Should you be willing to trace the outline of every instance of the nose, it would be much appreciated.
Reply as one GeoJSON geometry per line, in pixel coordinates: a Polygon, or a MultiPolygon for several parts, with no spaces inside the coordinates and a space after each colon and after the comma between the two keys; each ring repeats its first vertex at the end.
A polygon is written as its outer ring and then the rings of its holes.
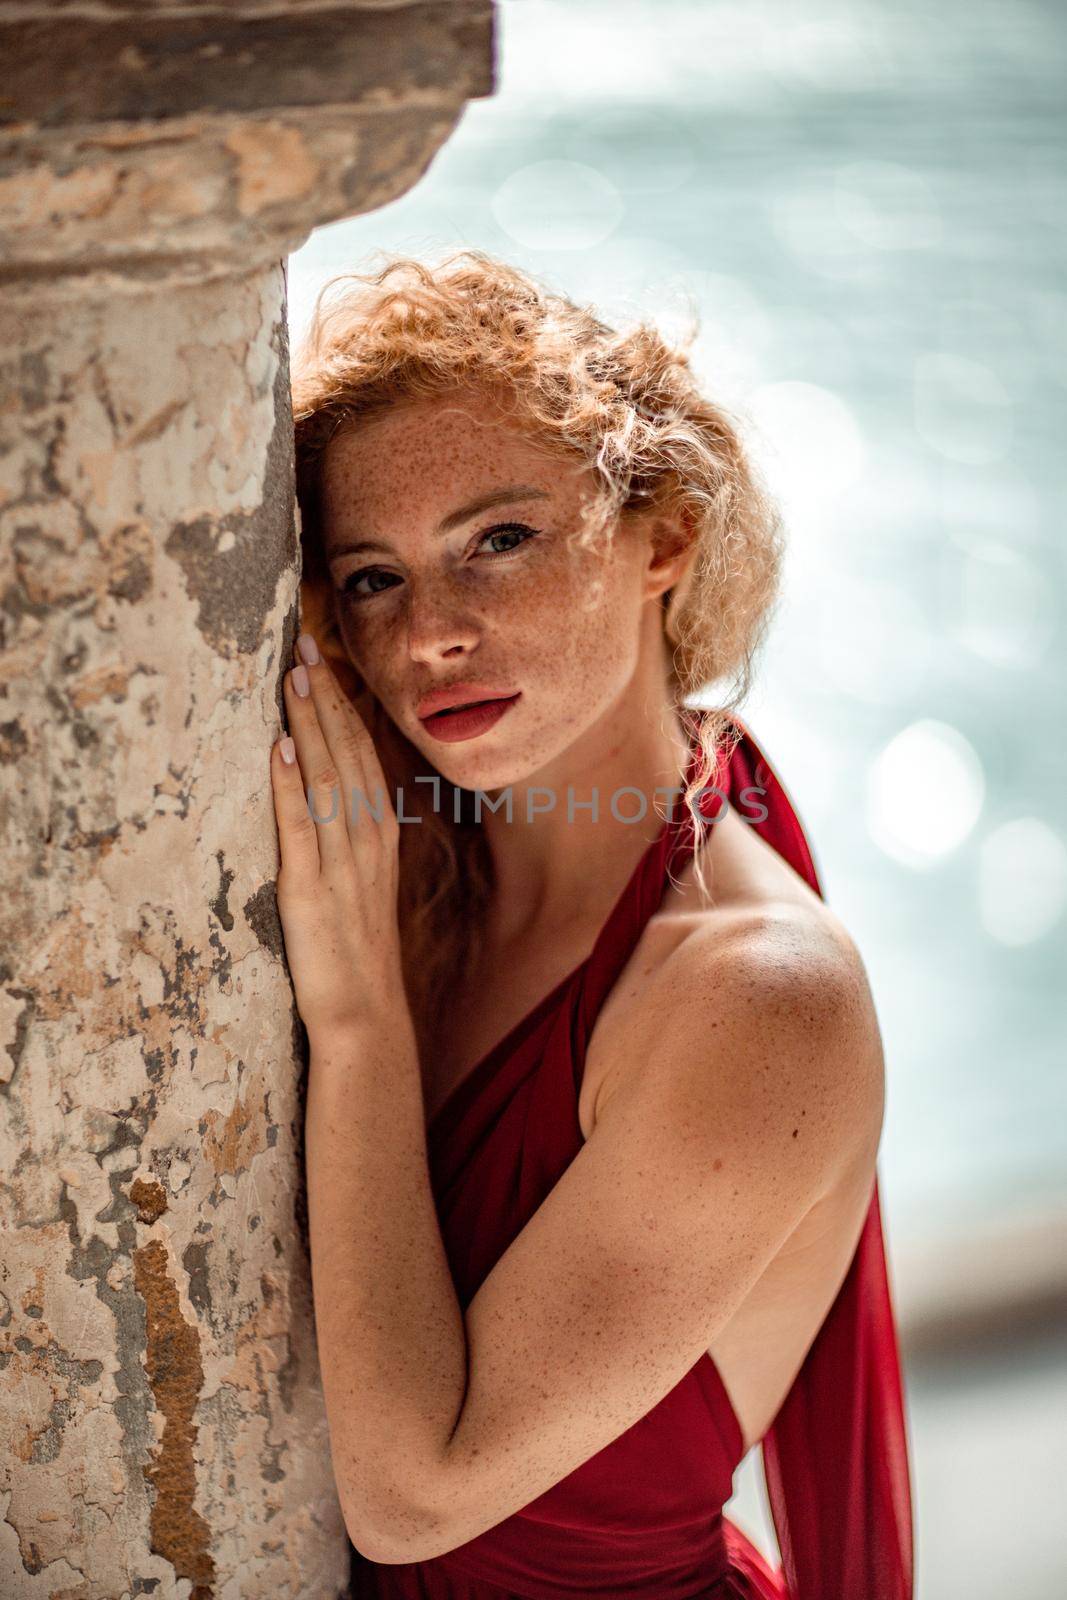
{"type": "Polygon", "coordinates": [[[424,587],[420,593],[412,591],[408,610],[407,633],[409,654],[412,660],[430,662],[473,650],[479,641],[480,629],[458,596],[443,592],[441,588],[428,589],[424,587]]]}

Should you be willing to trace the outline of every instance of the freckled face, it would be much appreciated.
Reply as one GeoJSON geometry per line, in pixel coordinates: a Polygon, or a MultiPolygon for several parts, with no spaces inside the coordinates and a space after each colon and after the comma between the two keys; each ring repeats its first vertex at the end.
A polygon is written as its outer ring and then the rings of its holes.
{"type": "Polygon", "coordinates": [[[337,436],[326,449],[322,473],[324,534],[341,634],[347,654],[390,718],[439,771],[459,786],[489,790],[523,780],[559,756],[621,699],[638,666],[641,605],[647,598],[647,539],[625,524],[610,543],[587,551],[567,541],[596,482],[588,468],[549,455],[500,416],[488,399],[472,389],[455,398],[411,401],[337,436]],[[441,743],[420,722],[416,707],[429,690],[469,679],[521,696],[487,731],[459,742],[441,743]],[[502,488],[510,491],[500,502],[440,531],[451,514],[502,488]],[[373,543],[374,549],[346,550],[357,540],[373,543]]]}

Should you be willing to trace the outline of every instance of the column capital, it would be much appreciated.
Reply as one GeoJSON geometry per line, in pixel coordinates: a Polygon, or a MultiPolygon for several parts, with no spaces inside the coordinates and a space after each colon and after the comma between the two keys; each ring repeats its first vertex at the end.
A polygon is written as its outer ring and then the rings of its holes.
{"type": "Polygon", "coordinates": [[[296,250],[315,226],[384,205],[413,186],[452,129],[469,99],[490,95],[494,87],[494,10],[491,0],[234,0],[222,7],[180,0],[144,4],[4,0],[0,5],[0,57],[5,63],[0,129],[0,279],[6,290],[51,284],[81,292],[101,277],[111,291],[255,270],[296,250]]]}

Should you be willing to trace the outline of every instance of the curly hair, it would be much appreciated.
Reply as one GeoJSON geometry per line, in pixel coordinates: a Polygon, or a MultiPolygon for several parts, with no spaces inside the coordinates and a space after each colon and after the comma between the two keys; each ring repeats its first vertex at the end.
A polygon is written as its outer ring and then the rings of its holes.
{"type": "Polygon", "coordinates": [[[323,285],[291,370],[302,563],[301,625],[312,632],[371,733],[388,781],[423,825],[401,828],[399,912],[406,984],[419,1037],[457,981],[466,982],[476,966],[491,882],[489,849],[460,792],[439,773],[440,786],[412,783],[428,764],[370,694],[346,654],[325,561],[321,504],[322,465],[329,440],[397,404],[472,388],[492,393],[505,414],[550,453],[593,471],[596,488],[570,537],[584,544],[610,536],[626,514],[649,510],[676,514],[693,547],[684,577],[663,596],[663,627],[671,648],[669,687],[675,713],[701,749],[696,775],[681,802],[688,805],[706,782],[715,783],[741,730],[731,715],[749,692],[756,658],[777,602],[783,549],[780,513],[742,446],[738,422],[699,391],[686,350],[643,321],[618,331],[526,273],[479,250],[465,248],[432,265],[399,255],[368,271],[340,273],[323,285]],[[692,706],[691,699],[713,683],[726,685],[715,706],[692,706]],[[437,788],[438,803],[429,807],[426,789],[437,788]]]}

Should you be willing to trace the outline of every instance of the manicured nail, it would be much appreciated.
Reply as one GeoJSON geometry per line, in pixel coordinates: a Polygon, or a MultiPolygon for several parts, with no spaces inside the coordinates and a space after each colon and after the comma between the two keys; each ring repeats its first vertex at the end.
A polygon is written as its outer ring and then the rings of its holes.
{"type": "Polygon", "coordinates": [[[302,697],[308,697],[310,689],[310,684],[306,666],[300,664],[292,670],[292,684],[296,694],[302,697]]]}
{"type": "Polygon", "coordinates": [[[302,659],[308,666],[314,666],[320,662],[320,654],[313,636],[308,633],[302,633],[297,640],[297,646],[302,659]]]}
{"type": "Polygon", "coordinates": [[[295,761],[296,749],[294,739],[290,736],[284,736],[279,742],[280,753],[285,764],[291,764],[295,761]]]}

